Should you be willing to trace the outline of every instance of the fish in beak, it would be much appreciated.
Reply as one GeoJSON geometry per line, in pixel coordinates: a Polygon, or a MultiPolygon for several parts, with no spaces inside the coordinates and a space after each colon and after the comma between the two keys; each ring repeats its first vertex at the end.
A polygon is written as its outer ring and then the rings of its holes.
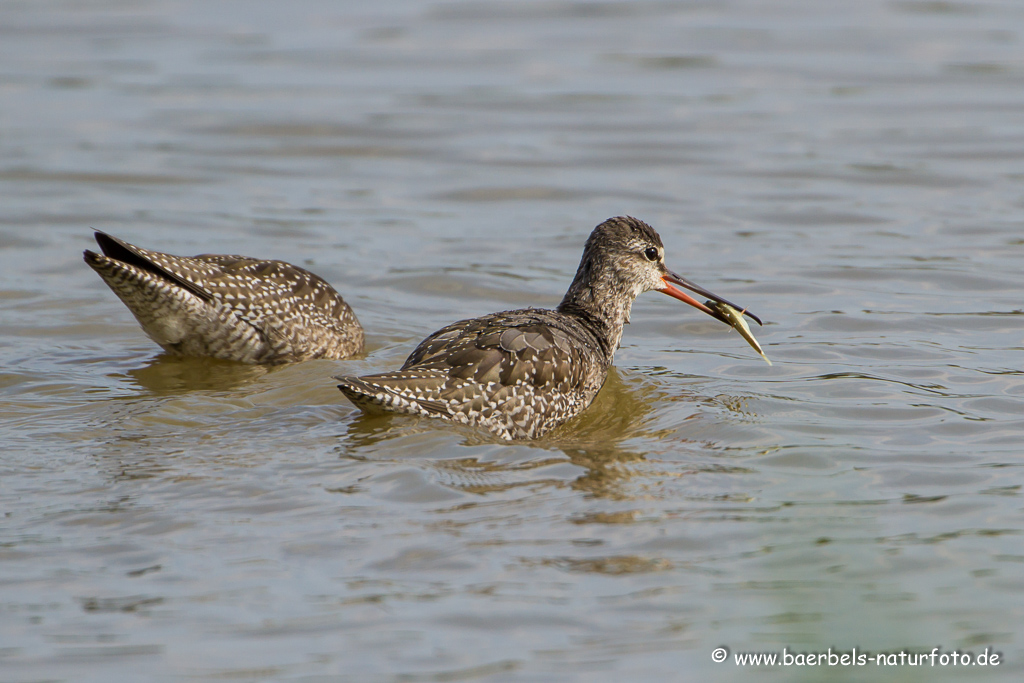
{"type": "Polygon", "coordinates": [[[664,293],[692,306],[736,329],[739,333],[762,358],[771,366],[771,363],[752,334],[743,316],[747,316],[759,324],[763,324],[759,317],[719,296],[670,271],[666,270],[662,277],[665,287],[658,290],[664,293]],[[685,292],[682,288],[686,288],[709,299],[702,303],[685,292]]]}

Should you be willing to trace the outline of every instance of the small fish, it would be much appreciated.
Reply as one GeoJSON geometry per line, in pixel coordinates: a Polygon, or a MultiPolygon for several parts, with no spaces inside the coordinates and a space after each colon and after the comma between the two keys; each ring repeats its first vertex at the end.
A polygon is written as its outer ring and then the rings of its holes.
{"type": "Polygon", "coordinates": [[[727,304],[710,300],[705,302],[705,305],[720,314],[722,320],[735,328],[738,332],[759,355],[770,365],[772,364],[751,332],[744,318],[745,309],[741,311],[727,304]]]}

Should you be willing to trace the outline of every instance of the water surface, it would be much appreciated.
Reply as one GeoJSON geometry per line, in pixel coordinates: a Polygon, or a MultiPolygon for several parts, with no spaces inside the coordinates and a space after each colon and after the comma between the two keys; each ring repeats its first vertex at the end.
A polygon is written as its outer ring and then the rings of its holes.
{"type": "Polygon", "coordinates": [[[1024,658],[1022,446],[1024,424],[1024,7],[1014,2],[412,2],[84,2],[5,3],[0,9],[0,673],[3,681],[406,681],[795,679],[879,680],[875,667],[751,670],[712,662],[711,650],[998,650],[1004,663],[984,670],[888,669],[889,680],[1020,680],[1024,658]],[[639,298],[607,385],[587,414],[541,441],[507,445],[472,430],[411,418],[364,418],[336,391],[331,375],[396,368],[423,336],[457,318],[560,300],[591,227],[620,213],[644,218],[662,233],[670,267],[762,315],[758,336],[775,365],[767,367],[734,332],[656,292],[639,298]],[[342,291],[369,332],[365,358],[264,369],[164,358],[80,257],[93,228],[169,253],[236,253],[287,260],[312,269],[342,291]]]}

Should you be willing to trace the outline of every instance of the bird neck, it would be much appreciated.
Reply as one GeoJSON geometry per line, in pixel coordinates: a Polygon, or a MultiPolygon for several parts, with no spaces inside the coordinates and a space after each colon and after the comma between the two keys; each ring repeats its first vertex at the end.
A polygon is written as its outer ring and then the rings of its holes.
{"type": "Polygon", "coordinates": [[[635,294],[629,291],[606,270],[604,277],[594,275],[594,270],[585,258],[566,294],[557,308],[559,312],[578,318],[597,340],[609,363],[619,345],[624,325],[628,323],[632,304],[635,294]]]}

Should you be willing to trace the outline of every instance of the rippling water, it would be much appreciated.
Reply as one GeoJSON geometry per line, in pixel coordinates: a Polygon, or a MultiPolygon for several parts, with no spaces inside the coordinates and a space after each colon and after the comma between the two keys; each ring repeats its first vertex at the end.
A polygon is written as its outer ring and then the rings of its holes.
{"type": "MultiPolygon", "coordinates": [[[[995,669],[888,669],[887,680],[1020,680],[1024,666],[1022,454],[1024,399],[1024,6],[1016,2],[754,2],[167,2],[60,1],[0,4],[0,680],[157,681],[750,680],[751,670],[711,661],[711,650],[997,650],[1004,659],[995,669]],[[670,267],[759,313],[768,323],[756,332],[775,366],[764,365],[736,333],[661,295],[640,297],[607,385],[586,415],[543,440],[506,446],[472,430],[411,418],[363,418],[335,389],[332,374],[394,369],[425,334],[457,318],[560,300],[591,227],[619,213],[642,217],[662,232],[670,267]],[[161,357],[117,299],[81,261],[93,227],[171,254],[222,252],[284,259],[313,269],[345,294],[369,332],[365,358],[264,369],[161,357]]],[[[759,670],[778,679],[879,680],[872,666],[759,670]]]]}

